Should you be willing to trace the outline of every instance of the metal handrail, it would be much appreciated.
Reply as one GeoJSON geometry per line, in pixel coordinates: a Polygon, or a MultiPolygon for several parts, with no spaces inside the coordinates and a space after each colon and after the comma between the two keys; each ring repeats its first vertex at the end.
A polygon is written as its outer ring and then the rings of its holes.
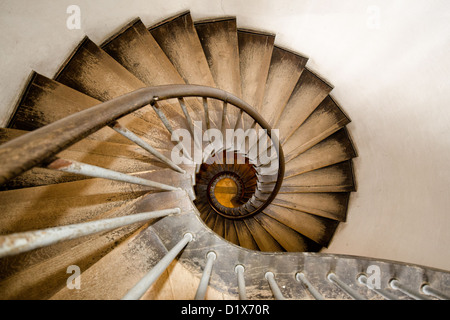
{"type": "MultiPolygon", "coordinates": [[[[142,88],[66,117],[48,125],[23,135],[0,146],[0,185],[34,167],[50,164],[57,154],[98,130],[113,123],[118,119],[131,113],[145,106],[163,100],[176,98],[193,97],[213,98],[231,104],[246,113],[264,129],[272,140],[272,129],[257,111],[244,101],[225,91],[215,88],[197,85],[166,85],[162,86],[142,88]]],[[[262,205],[250,214],[256,214],[263,211],[272,201],[276,196],[281,187],[284,175],[285,167],[284,155],[278,141],[273,144],[278,155],[278,172],[276,184],[271,194],[262,205]]]]}

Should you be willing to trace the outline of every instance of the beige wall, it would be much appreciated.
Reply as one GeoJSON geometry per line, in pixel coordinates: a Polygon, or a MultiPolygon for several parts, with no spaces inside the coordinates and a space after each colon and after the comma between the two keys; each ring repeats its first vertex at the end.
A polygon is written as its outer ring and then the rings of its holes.
{"type": "Polygon", "coordinates": [[[450,243],[450,63],[450,2],[446,0],[365,1],[361,0],[272,0],[194,0],[190,1],[152,0],[129,1],[109,0],[34,1],[2,0],[0,4],[0,124],[4,126],[31,69],[51,77],[74,47],[86,33],[95,42],[101,42],[134,17],[139,16],[149,25],[178,12],[190,9],[194,19],[228,15],[237,16],[239,26],[269,31],[277,34],[276,43],[310,57],[309,66],[334,85],[333,95],[353,120],[349,127],[360,156],[354,161],[359,191],[352,196],[347,223],[341,226],[327,252],[361,255],[404,261],[450,270],[450,258],[448,247],[450,243]],[[67,30],[66,25],[66,9],[72,3],[81,7],[82,30],[67,30]]]}

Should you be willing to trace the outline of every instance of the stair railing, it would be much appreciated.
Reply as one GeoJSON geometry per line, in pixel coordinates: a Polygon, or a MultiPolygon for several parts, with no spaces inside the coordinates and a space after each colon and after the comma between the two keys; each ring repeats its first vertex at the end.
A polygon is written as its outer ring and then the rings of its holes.
{"type": "MultiPolygon", "coordinates": [[[[152,105],[169,131],[173,133],[173,130],[161,111],[156,105],[159,101],[171,99],[178,99],[183,113],[188,114],[184,99],[190,97],[202,97],[205,109],[206,123],[210,125],[210,115],[212,111],[208,109],[208,99],[223,101],[222,118],[222,124],[226,122],[227,114],[226,105],[231,105],[240,110],[240,115],[246,114],[253,120],[253,128],[257,124],[264,130],[272,141],[271,145],[276,151],[278,162],[276,181],[270,194],[257,208],[247,215],[251,215],[259,213],[269,205],[276,196],[281,187],[285,169],[284,156],[278,140],[272,136],[272,130],[268,123],[249,105],[240,99],[222,90],[210,87],[194,85],[168,85],[164,86],[143,88],[79,112],[16,138],[0,146],[0,185],[32,168],[37,166],[94,177],[104,178],[131,183],[139,184],[171,191],[177,188],[130,175],[117,172],[108,169],[64,159],[57,158],[57,154],[103,127],[108,126],[149,152],[177,172],[185,172],[179,166],[153,148],[127,128],[119,123],[118,119],[148,105],[152,105]]],[[[191,117],[185,116],[191,125],[191,117]]]]}

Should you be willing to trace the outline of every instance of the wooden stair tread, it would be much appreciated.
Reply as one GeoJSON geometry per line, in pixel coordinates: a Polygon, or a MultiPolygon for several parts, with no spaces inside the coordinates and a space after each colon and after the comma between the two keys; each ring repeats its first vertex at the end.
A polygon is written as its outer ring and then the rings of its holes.
{"type": "Polygon", "coordinates": [[[215,223],[212,229],[215,233],[222,237],[226,236],[225,235],[225,227],[224,223],[225,219],[221,216],[220,215],[216,215],[215,223]]]}
{"type": "Polygon", "coordinates": [[[345,128],[338,131],[298,156],[292,159],[286,163],[285,178],[286,178],[331,165],[352,159],[357,156],[357,155],[347,131],[346,132],[345,128]]]}
{"type": "MultiPolygon", "coordinates": [[[[87,139],[83,139],[58,154],[58,157],[77,161],[125,173],[139,172],[153,170],[160,168],[167,168],[167,165],[163,163],[139,146],[87,139]]],[[[79,175],[55,171],[44,168],[36,167],[28,171],[9,181],[4,187],[11,189],[45,185],[85,179],[85,177],[79,175]]],[[[21,130],[2,128],[0,131],[0,144],[29,132],[21,130]]],[[[158,151],[170,158],[170,151],[160,150],[158,151]]]]}
{"type": "Polygon", "coordinates": [[[347,209],[350,193],[342,192],[344,193],[310,193],[278,194],[273,203],[274,204],[297,210],[344,222],[346,219],[347,209]]]}
{"type": "Polygon", "coordinates": [[[122,298],[159,260],[163,258],[167,250],[150,227],[144,226],[89,268],[82,273],[82,278],[84,283],[79,290],[70,290],[66,287],[64,287],[50,298],[52,300],[117,300],[122,298]]]}
{"type": "Polygon", "coordinates": [[[284,224],[281,223],[267,215],[263,214],[258,214],[254,218],[286,251],[291,252],[301,252],[318,251],[318,246],[310,240],[284,224]]]}
{"type": "Polygon", "coordinates": [[[257,250],[258,252],[259,248],[254,239],[247,226],[244,221],[238,220],[234,221],[234,222],[240,246],[251,250],[257,250]]]}
{"type": "Polygon", "coordinates": [[[251,32],[242,29],[238,29],[239,54],[240,60],[240,67],[242,90],[242,99],[251,105],[256,111],[260,112],[264,96],[264,92],[269,70],[271,58],[274,46],[275,36],[273,35],[251,32]]]}
{"type": "Polygon", "coordinates": [[[327,96],[314,111],[283,145],[283,149],[287,160],[291,159],[305,151],[343,127],[348,124],[350,120],[331,97],[327,96]]]}
{"type": "MultiPolygon", "coordinates": [[[[101,46],[103,50],[118,62],[147,86],[155,86],[177,84],[185,84],[185,82],[140,19],[137,19],[114,37],[101,46]]],[[[177,102],[161,101],[158,104],[175,127],[179,124],[183,127],[187,127],[187,123],[177,102]]],[[[202,111],[199,103],[192,104],[193,99],[187,99],[187,106],[194,110],[191,115],[194,117],[196,112],[202,111]]]]}
{"type": "MultiPolygon", "coordinates": [[[[216,87],[216,85],[207,61],[199,38],[195,29],[193,21],[189,11],[185,13],[166,19],[164,23],[159,23],[153,26],[148,29],[153,37],[169,59],[186,84],[193,84],[216,87]]],[[[216,101],[211,101],[210,120],[213,124],[217,124],[221,123],[222,105],[216,101]]]]}
{"type": "Polygon", "coordinates": [[[356,191],[356,188],[353,176],[352,162],[349,160],[340,163],[294,176],[283,180],[283,184],[279,193],[300,192],[339,192],[356,191]]]}
{"type": "Polygon", "coordinates": [[[107,101],[119,96],[144,87],[144,84],[94,43],[90,39],[86,37],[76,51],[65,64],[63,69],[59,71],[55,77],[55,80],[72,88],[88,95],[100,101],[107,101]]]}
{"type": "MultiPolygon", "coordinates": [[[[0,208],[5,213],[0,218],[0,234],[32,230],[67,224],[82,222],[92,218],[101,213],[121,205],[125,202],[149,192],[160,192],[162,191],[149,187],[103,179],[95,178],[52,185],[4,191],[0,193],[0,208]]],[[[140,173],[136,174],[143,178],[188,190],[192,187],[190,173],[181,174],[169,169],[161,169],[156,171],[140,173]]]]}
{"type": "Polygon", "coordinates": [[[72,114],[94,106],[102,102],[95,99],[37,73],[33,72],[26,89],[21,98],[14,116],[11,121],[8,127],[18,129],[30,131],[41,127],[72,114]]]}
{"type": "MultiPolygon", "coordinates": [[[[74,89],[42,75],[35,73],[21,99],[15,114],[11,122],[8,127],[23,130],[34,130],[59,120],[64,117],[91,107],[101,103],[102,102],[74,89]]],[[[132,115],[129,115],[119,120],[121,124],[125,125],[132,129],[135,133],[151,139],[153,141],[152,145],[161,147],[167,145],[166,141],[171,137],[161,128],[155,130],[150,123],[132,115]]],[[[114,142],[126,144],[130,144],[130,141],[109,128],[102,128],[88,137],[89,139],[114,142]]]]}
{"type": "Polygon", "coordinates": [[[274,204],[270,204],[264,211],[264,214],[267,215],[312,240],[324,247],[328,246],[335,231],[339,223],[339,221],[296,210],[291,209],[274,204]]]}
{"type": "Polygon", "coordinates": [[[120,31],[118,35],[104,43],[101,48],[144,83],[151,86],[174,84],[185,84],[185,82],[152,36],[146,28],[140,19],[136,19],[135,21],[123,30],[120,31]]]}
{"type": "Polygon", "coordinates": [[[166,23],[153,26],[149,28],[151,34],[170,60],[186,83],[191,84],[195,84],[211,86],[215,87],[215,83],[212,76],[201,45],[196,32],[190,13],[188,12],[175,17],[166,23]]]}
{"type": "Polygon", "coordinates": [[[280,130],[280,140],[283,144],[307,118],[330,92],[333,89],[326,83],[312,72],[306,68],[305,68],[302,73],[277,123],[274,127],[280,130]]]}
{"type": "MultiPolygon", "coordinates": [[[[83,280],[86,285],[84,286],[74,294],[74,290],[70,290],[63,288],[52,297],[52,299],[120,299],[165,255],[170,248],[166,248],[150,225],[146,224],[102,258],[82,273],[83,280]],[[102,274],[98,274],[100,269],[102,274]]],[[[143,207],[153,206],[152,211],[159,207],[164,208],[183,205],[182,212],[185,213],[192,210],[193,208],[187,194],[182,195],[178,193],[176,194],[168,194],[166,198],[159,201],[150,201],[143,207]]]]}
{"type": "MultiPolygon", "coordinates": [[[[2,298],[13,299],[44,299],[49,298],[54,290],[58,290],[65,286],[67,276],[66,269],[68,265],[78,265],[81,270],[85,270],[115,248],[118,244],[144,225],[150,225],[154,220],[144,223],[139,223],[115,229],[110,231],[63,242],[51,246],[38,249],[20,255],[2,259],[0,267],[4,270],[15,272],[0,283],[3,293],[2,298]],[[45,284],[47,296],[42,296],[39,286],[45,284]]],[[[192,205],[184,190],[160,193],[148,194],[127,203],[120,207],[100,215],[95,219],[103,219],[178,207],[182,209],[182,213],[192,209],[192,205]]]]}
{"type": "MultiPolygon", "coordinates": [[[[194,24],[213,78],[217,87],[234,95],[240,98],[242,96],[238,41],[237,34],[236,18],[229,18],[210,21],[205,21],[194,24]]],[[[228,128],[234,128],[239,112],[238,108],[231,108],[227,111],[229,120],[228,128]]]]}
{"type": "Polygon", "coordinates": [[[236,229],[236,227],[233,221],[229,219],[225,219],[224,224],[224,238],[232,243],[236,245],[239,245],[239,241],[236,229]]]}
{"type": "Polygon", "coordinates": [[[244,219],[243,221],[246,225],[255,241],[259,247],[260,251],[269,252],[282,252],[284,251],[280,244],[260,225],[254,218],[244,219]]]}
{"type": "Polygon", "coordinates": [[[239,54],[237,34],[236,18],[209,22],[195,23],[195,27],[214,80],[218,88],[229,92],[238,97],[241,97],[241,82],[239,64],[239,54]]]}
{"type": "MultiPolygon", "coordinates": [[[[76,51],[66,63],[63,69],[56,75],[55,80],[72,88],[103,102],[121,96],[125,94],[145,87],[145,84],[131,73],[88,38],[86,37],[76,51]]],[[[144,107],[127,116],[127,118],[138,118],[147,123],[146,131],[157,136],[165,134],[170,141],[167,131],[151,107],[144,107]]]]}
{"type": "Polygon", "coordinates": [[[277,123],[291,95],[306,64],[308,59],[277,46],[274,46],[267,78],[263,101],[260,113],[263,118],[272,126],[277,123]]]}

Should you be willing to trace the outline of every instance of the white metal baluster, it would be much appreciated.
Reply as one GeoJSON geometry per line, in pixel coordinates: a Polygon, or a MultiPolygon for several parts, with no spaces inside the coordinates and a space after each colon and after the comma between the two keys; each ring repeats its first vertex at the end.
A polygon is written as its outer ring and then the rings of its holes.
{"type": "Polygon", "coordinates": [[[398,300],[398,297],[391,293],[387,291],[380,288],[376,288],[371,285],[368,284],[367,280],[367,276],[366,276],[362,274],[358,277],[358,282],[359,282],[364,285],[371,290],[374,291],[379,294],[385,298],[389,300],[398,300]]]}
{"type": "Polygon", "coordinates": [[[17,233],[3,236],[0,236],[0,258],[3,257],[17,254],[38,248],[54,244],[59,242],[97,233],[107,231],[135,223],[149,220],[173,214],[177,214],[182,211],[178,208],[135,214],[121,217],[119,217],[99,220],[64,226],[49,228],[41,230],[17,233]]]}
{"type": "Polygon", "coordinates": [[[206,97],[203,97],[203,103],[204,111],[205,121],[207,128],[207,130],[210,129],[210,121],[209,112],[208,101],[206,97]]]}
{"type": "Polygon", "coordinates": [[[124,182],[156,188],[169,191],[174,191],[181,190],[180,188],[167,185],[135,176],[130,175],[107,169],[75,161],[63,159],[57,159],[47,166],[47,168],[61,171],[66,172],[88,176],[97,178],[101,178],[118,181],[124,182]]]}
{"type": "Polygon", "coordinates": [[[275,299],[280,300],[286,300],[286,299],[281,292],[275,280],[274,275],[272,272],[267,272],[265,275],[265,277],[268,281],[271,289],[275,298],[275,299]]]}
{"type": "MultiPolygon", "coordinates": [[[[180,137],[178,136],[177,132],[174,131],[169,121],[165,115],[160,109],[156,102],[152,104],[152,107],[164,125],[171,135],[172,137],[172,141],[178,142],[180,141],[180,137]]],[[[184,144],[181,144],[184,152],[185,157],[189,160],[192,160],[192,157],[190,155],[190,151],[185,149],[184,144]]]]}
{"type": "Polygon", "coordinates": [[[142,139],[125,127],[120,124],[117,121],[110,125],[111,128],[120,134],[150,153],[161,161],[166,164],[174,170],[183,174],[187,172],[182,169],[174,163],[169,159],[163,155],[142,139]]]}
{"type": "Polygon", "coordinates": [[[244,125],[243,120],[244,111],[245,110],[241,109],[239,111],[238,117],[237,117],[234,130],[236,130],[240,127],[242,127],[242,129],[244,129],[244,125]]]}
{"type": "Polygon", "coordinates": [[[400,281],[396,279],[392,279],[389,283],[392,288],[396,290],[398,290],[410,297],[416,300],[432,300],[432,298],[419,294],[421,293],[416,292],[400,283],[400,281]]]}
{"type": "Polygon", "coordinates": [[[324,298],[317,290],[309,281],[304,274],[300,272],[296,274],[296,280],[303,283],[303,284],[306,288],[316,300],[324,300],[324,298]]]}
{"type": "Polygon", "coordinates": [[[193,235],[190,233],[186,233],[182,239],[141,279],[121,300],[137,300],[141,298],[150,287],[160,276],[167,268],[170,264],[176,257],[185,247],[189,242],[193,240],[193,235]]]}
{"type": "Polygon", "coordinates": [[[444,300],[450,300],[450,296],[433,288],[428,284],[424,284],[421,289],[423,293],[424,293],[427,295],[433,296],[439,299],[444,300]]]}
{"type": "Polygon", "coordinates": [[[355,300],[366,300],[366,298],[361,295],[351,288],[337,277],[334,273],[329,273],[327,277],[328,280],[333,283],[350,296],[355,300]]]}
{"type": "Polygon", "coordinates": [[[212,270],[213,264],[217,256],[214,252],[209,252],[207,255],[207,259],[204,271],[201,279],[194,299],[197,300],[202,300],[205,298],[208,285],[212,270]]]}
{"type": "Polygon", "coordinates": [[[186,118],[189,127],[189,131],[190,131],[193,136],[194,134],[194,125],[189,113],[186,106],[185,102],[183,98],[179,98],[178,100],[183,113],[186,118]]]}
{"type": "Polygon", "coordinates": [[[247,300],[246,290],[245,283],[244,272],[245,268],[241,265],[237,265],[235,268],[235,272],[237,273],[238,286],[239,296],[240,300],[247,300]]]}

